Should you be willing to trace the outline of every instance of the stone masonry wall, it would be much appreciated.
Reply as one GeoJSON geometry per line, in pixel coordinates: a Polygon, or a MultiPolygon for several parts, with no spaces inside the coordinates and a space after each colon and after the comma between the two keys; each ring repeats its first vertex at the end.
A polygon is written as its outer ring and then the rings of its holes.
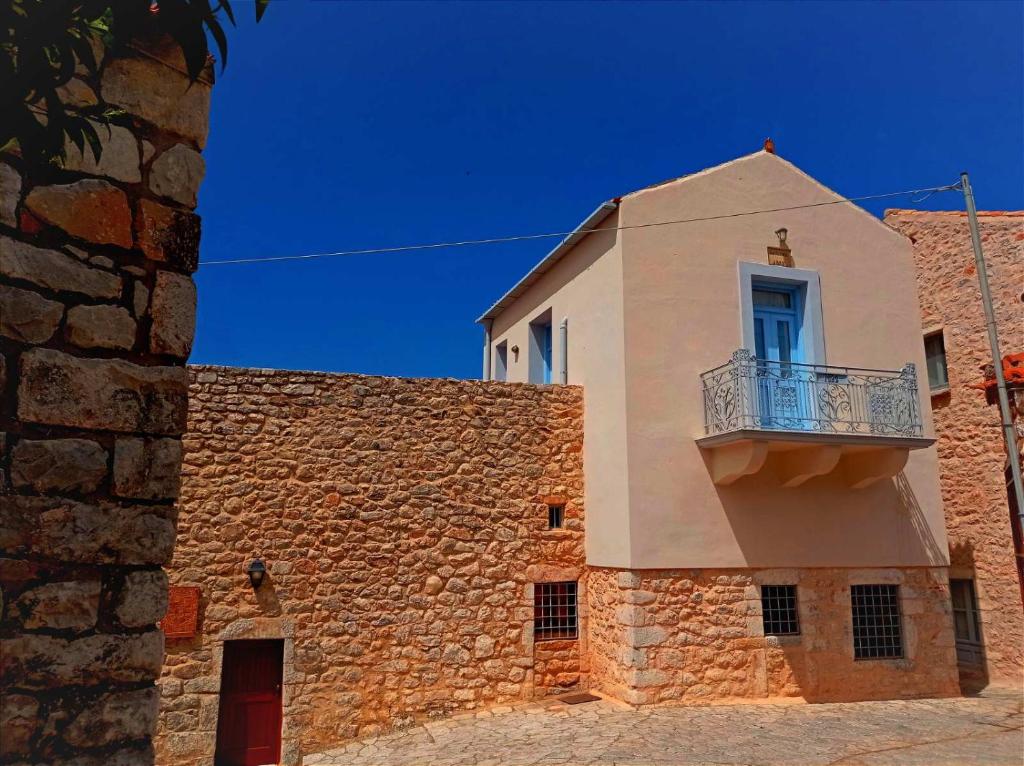
{"type": "Polygon", "coordinates": [[[196,294],[191,277],[197,262],[200,219],[192,213],[202,177],[210,82],[190,84],[171,48],[158,44],[115,58],[107,55],[98,81],[79,76],[62,93],[68,104],[103,103],[127,112],[109,131],[99,128],[104,147],[99,163],[70,146],[67,166],[28,167],[17,154],[0,155],[0,640],[0,763],[150,763],[164,638],[156,626],[166,607],[165,565],[173,550],[182,435],[186,418],[187,378],[184,365],[192,343],[196,294]]]}
{"type": "MultiPolygon", "coordinates": [[[[991,680],[1020,684],[1024,665],[1024,612],[1015,564],[1004,472],[1006,461],[997,407],[986,404],[984,393],[968,386],[983,380],[982,366],[992,362],[967,220],[964,213],[889,210],[884,222],[913,239],[924,331],[943,330],[950,389],[931,397],[938,445],[941,485],[950,545],[951,575],[974,577],[978,595],[988,676],[991,680]]],[[[1024,352],[1024,212],[979,212],[979,222],[1003,354],[1024,352]]]]}
{"type": "Polygon", "coordinates": [[[582,395],[580,388],[204,367],[193,367],[177,543],[170,582],[201,588],[201,625],[196,638],[167,641],[157,759],[167,764],[210,764],[215,746],[223,642],[230,639],[277,638],[284,640],[283,762],[296,763],[301,754],[424,717],[438,717],[492,703],[520,700],[587,683],[584,641],[533,642],[533,587],[536,582],[578,580],[585,599],[583,538],[582,395]],[[246,566],[257,554],[266,561],[270,577],[255,593],[247,580],[246,566]],[[566,502],[565,529],[547,529],[547,501],[566,502]]]}
{"type": "Polygon", "coordinates": [[[956,695],[958,687],[946,569],[622,570],[594,568],[589,574],[591,686],[632,704],[685,703],[777,697],[802,697],[811,701],[844,701],[956,695]],[[850,584],[884,584],[900,586],[904,659],[854,661],[850,584]],[[801,635],[766,637],[763,631],[759,585],[767,584],[796,584],[801,635]]]}

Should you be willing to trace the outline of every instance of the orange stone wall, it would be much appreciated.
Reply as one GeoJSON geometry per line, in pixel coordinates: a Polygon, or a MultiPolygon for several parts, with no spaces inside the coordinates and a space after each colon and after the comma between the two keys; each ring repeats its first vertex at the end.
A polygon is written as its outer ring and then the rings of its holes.
{"type": "Polygon", "coordinates": [[[685,703],[778,697],[802,697],[810,701],[842,701],[947,696],[959,694],[946,569],[910,568],[900,569],[673,570],[592,569],[589,576],[590,612],[591,686],[632,704],[685,703]],[[853,660],[850,584],[899,584],[902,616],[904,658],[887,660],[853,660]],[[800,636],[764,636],[759,586],[763,584],[797,584],[800,636]]]}
{"type": "Polygon", "coordinates": [[[226,639],[277,638],[285,641],[283,763],[296,763],[302,754],[415,720],[585,686],[585,608],[579,641],[533,642],[533,582],[579,579],[585,597],[583,540],[582,395],[580,388],[204,367],[193,367],[191,381],[177,545],[169,573],[171,584],[201,587],[200,630],[196,638],[167,640],[157,754],[163,764],[210,764],[215,745],[222,648],[226,639]],[[554,496],[566,501],[565,529],[548,530],[546,501],[554,496]],[[254,594],[245,569],[256,554],[266,561],[270,577],[254,594]]]}
{"type": "MultiPolygon", "coordinates": [[[[1024,613],[1015,566],[1007,494],[1003,476],[1006,463],[997,407],[986,404],[984,393],[968,386],[982,380],[982,366],[992,362],[967,219],[964,213],[889,210],[884,222],[913,239],[924,332],[943,329],[950,389],[931,398],[938,444],[941,484],[949,539],[952,577],[974,577],[979,600],[988,679],[1020,685],[1024,668],[1024,613]]],[[[1024,212],[979,212],[980,227],[1003,354],[1024,352],[1024,212]]]]}

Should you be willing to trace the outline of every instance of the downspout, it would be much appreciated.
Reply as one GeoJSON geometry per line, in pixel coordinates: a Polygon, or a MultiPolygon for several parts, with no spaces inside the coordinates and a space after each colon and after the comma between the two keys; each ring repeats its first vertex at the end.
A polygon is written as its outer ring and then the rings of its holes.
{"type": "Polygon", "coordinates": [[[568,368],[568,350],[567,348],[568,318],[563,318],[560,323],[559,328],[560,362],[560,383],[564,385],[567,384],[568,368]]]}
{"type": "Polygon", "coordinates": [[[484,340],[483,363],[483,373],[482,380],[489,381],[492,379],[491,370],[491,336],[493,323],[493,319],[487,319],[484,325],[484,340]]]}

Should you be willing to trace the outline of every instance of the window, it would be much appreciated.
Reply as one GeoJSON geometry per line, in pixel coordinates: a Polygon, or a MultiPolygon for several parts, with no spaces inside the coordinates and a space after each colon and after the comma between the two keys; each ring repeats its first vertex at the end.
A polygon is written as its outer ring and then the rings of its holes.
{"type": "Polygon", "coordinates": [[[552,347],[553,343],[551,319],[551,312],[549,309],[540,317],[530,323],[530,345],[528,363],[529,371],[528,380],[532,383],[543,383],[548,384],[552,382],[552,347]]]}
{"type": "Polygon", "coordinates": [[[930,389],[934,391],[948,389],[949,384],[943,333],[941,330],[925,337],[924,341],[926,357],[926,365],[930,389]]]}
{"type": "Polygon", "coordinates": [[[903,657],[898,585],[872,584],[868,585],[852,585],[851,596],[854,651],[855,659],[900,658],[903,657]]]}
{"type": "Polygon", "coordinates": [[[950,584],[956,643],[956,648],[958,661],[965,664],[978,665],[983,664],[982,642],[980,627],[980,619],[973,579],[951,579],[950,584]]]}
{"type": "Polygon", "coordinates": [[[563,527],[564,515],[564,504],[548,504],[548,525],[550,529],[559,529],[563,527]]]}
{"type": "Polygon", "coordinates": [[[554,582],[552,583],[536,583],[534,587],[534,641],[562,639],[575,639],[577,635],[577,582],[554,582]]]}
{"type": "Polygon", "coordinates": [[[798,635],[800,631],[797,604],[797,589],[795,585],[763,585],[761,590],[762,614],[764,635],[798,635]]]}
{"type": "Polygon", "coordinates": [[[496,346],[495,360],[494,380],[503,382],[507,380],[507,368],[508,350],[507,341],[503,341],[496,346]]]}

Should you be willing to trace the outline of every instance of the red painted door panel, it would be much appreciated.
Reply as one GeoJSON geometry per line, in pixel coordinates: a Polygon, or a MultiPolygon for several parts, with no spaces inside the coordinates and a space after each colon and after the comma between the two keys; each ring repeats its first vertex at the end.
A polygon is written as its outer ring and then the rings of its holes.
{"type": "Polygon", "coordinates": [[[282,714],[281,691],[283,652],[283,640],[244,640],[225,642],[222,669],[216,755],[216,766],[259,766],[278,763],[280,758],[282,714]]]}

